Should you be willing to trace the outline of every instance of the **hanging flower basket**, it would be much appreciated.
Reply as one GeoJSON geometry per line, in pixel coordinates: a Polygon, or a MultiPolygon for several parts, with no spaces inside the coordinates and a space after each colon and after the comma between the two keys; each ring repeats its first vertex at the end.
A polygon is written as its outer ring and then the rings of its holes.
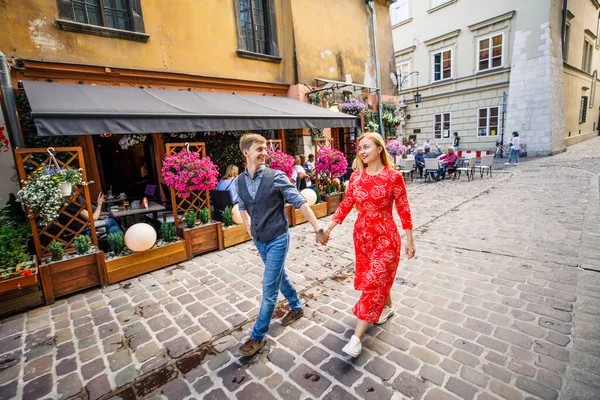
{"type": "Polygon", "coordinates": [[[286,174],[287,177],[291,179],[293,175],[294,169],[294,158],[279,149],[275,150],[269,147],[267,150],[266,166],[272,169],[281,171],[286,174]]]}
{"type": "Polygon", "coordinates": [[[366,109],[366,105],[358,100],[353,98],[348,102],[338,104],[338,108],[340,112],[345,113],[351,115],[358,116],[362,114],[366,109]]]}
{"type": "Polygon", "coordinates": [[[315,170],[319,176],[325,177],[325,181],[328,185],[332,185],[332,180],[346,173],[347,172],[348,164],[346,158],[342,152],[336,149],[326,147],[321,149],[318,154],[315,164],[315,170]]]}
{"type": "Polygon", "coordinates": [[[399,140],[394,139],[389,141],[386,146],[387,149],[389,154],[394,157],[398,156],[402,156],[406,151],[406,146],[399,140]]]}
{"type": "Polygon", "coordinates": [[[162,175],[167,185],[174,188],[179,198],[189,198],[192,191],[197,191],[214,190],[218,184],[218,168],[210,159],[210,157],[202,157],[198,152],[191,152],[187,149],[171,155],[166,155],[163,161],[162,175]]]}
{"type": "Polygon", "coordinates": [[[148,135],[144,134],[128,134],[122,136],[118,143],[119,143],[121,149],[125,150],[131,147],[142,144],[144,143],[148,135]]]}
{"type": "Polygon", "coordinates": [[[60,182],[58,186],[62,197],[67,197],[71,196],[72,192],[72,185],[68,182],[60,182]]]}

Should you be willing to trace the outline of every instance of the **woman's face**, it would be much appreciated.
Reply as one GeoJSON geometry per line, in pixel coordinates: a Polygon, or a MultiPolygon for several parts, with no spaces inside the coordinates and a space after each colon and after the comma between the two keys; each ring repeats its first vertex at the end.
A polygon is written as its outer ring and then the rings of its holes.
{"type": "Polygon", "coordinates": [[[363,163],[368,164],[375,162],[380,158],[380,154],[382,149],[377,146],[375,142],[368,138],[364,138],[359,142],[358,147],[358,153],[363,163]]]}

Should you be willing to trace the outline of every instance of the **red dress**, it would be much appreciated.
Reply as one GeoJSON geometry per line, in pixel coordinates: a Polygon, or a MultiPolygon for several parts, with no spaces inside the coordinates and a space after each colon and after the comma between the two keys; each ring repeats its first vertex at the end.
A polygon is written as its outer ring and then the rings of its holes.
{"type": "Polygon", "coordinates": [[[363,293],[352,311],[359,319],[376,323],[379,319],[391,290],[399,263],[401,247],[400,235],[393,217],[393,207],[394,201],[403,229],[412,229],[412,220],[404,180],[401,173],[386,167],[380,173],[371,177],[366,171],[352,173],[345,197],[331,219],[340,225],[354,206],[358,205],[358,216],[353,233],[356,261],[354,287],[363,293]]]}

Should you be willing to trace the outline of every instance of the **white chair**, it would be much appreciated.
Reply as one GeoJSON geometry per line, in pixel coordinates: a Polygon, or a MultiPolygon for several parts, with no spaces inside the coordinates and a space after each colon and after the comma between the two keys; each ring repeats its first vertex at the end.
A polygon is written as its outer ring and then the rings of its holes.
{"type": "Polygon", "coordinates": [[[465,172],[467,176],[469,181],[474,178],[474,170],[476,159],[476,157],[470,157],[468,160],[466,165],[464,164],[460,167],[456,168],[456,172],[458,172],[458,179],[460,179],[461,172],[465,172]]]}
{"type": "Polygon", "coordinates": [[[403,168],[402,172],[404,177],[405,177],[410,174],[411,180],[412,183],[414,180],[414,171],[415,163],[414,158],[412,159],[407,159],[403,160],[403,168]]]}
{"type": "Polygon", "coordinates": [[[438,159],[434,158],[426,158],[424,159],[425,165],[424,169],[425,177],[425,181],[427,181],[430,177],[431,179],[431,174],[436,173],[437,173],[439,167],[439,163],[438,159]]]}
{"type": "Polygon", "coordinates": [[[483,155],[482,157],[481,155],[481,160],[480,164],[475,166],[474,168],[479,169],[480,173],[480,177],[483,178],[484,171],[488,174],[491,179],[492,175],[492,169],[494,157],[494,155],[483,155]]]}

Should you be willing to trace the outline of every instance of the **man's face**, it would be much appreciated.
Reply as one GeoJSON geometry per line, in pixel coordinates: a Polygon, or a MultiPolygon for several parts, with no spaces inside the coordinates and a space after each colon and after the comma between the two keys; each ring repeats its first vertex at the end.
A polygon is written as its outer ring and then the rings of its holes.
{"type": "Polygon", "coordinates": [[[314,162],[314,156],[310,156],[309,159],[310,162],[314,162]]]}
{"type": "Polygon", "coordinates": [[[252,164],[256,167],[260,167],[260,166],[265,164],[266,156],[267,155],[266,150],[266,143],[254,142],[248,150],[244,150],[243,153],[247,160],[248,164],[252,164]]]}

